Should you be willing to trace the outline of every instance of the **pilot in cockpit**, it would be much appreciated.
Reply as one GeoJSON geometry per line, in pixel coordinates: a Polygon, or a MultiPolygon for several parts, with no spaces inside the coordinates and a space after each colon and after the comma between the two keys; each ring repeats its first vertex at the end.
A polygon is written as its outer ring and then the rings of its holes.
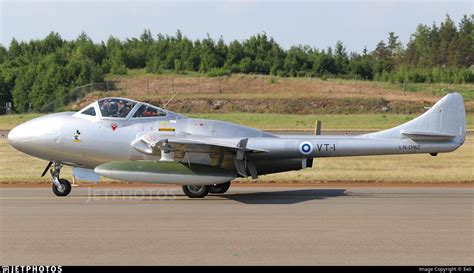
{"type": "Polygon", "coordinates": [[[112,101],[111,100],[109,104],[109,108],[108,110],[110,114],[109,116],[114,117],[119,117],[119,109],[118,102],[113,100],[112,101]]]}
{"type": "Polygon", "coordinates": [[[109,110],[110,105],[109,100],[106,99],[102,101],[102,105],[100,105],[100,110],[103,116],[110,116],[110,108],[109,110]]]}
{"type": "Polygon", "coordinates": [[[130,105],[130,103],[122,100],[119,100],[118,105],[118,116],[122,117],[126,117],[129,113],[133,107],[135,105],[130,105]]]}

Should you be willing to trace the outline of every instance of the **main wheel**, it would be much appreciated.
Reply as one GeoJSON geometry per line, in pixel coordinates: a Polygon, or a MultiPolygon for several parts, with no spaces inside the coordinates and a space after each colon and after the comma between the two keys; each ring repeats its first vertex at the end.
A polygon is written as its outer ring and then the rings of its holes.
{"type": "Polygon", "coordinates": [[[202,198],[208,195],[210,188],[209,186],[205,185],[184,185],[186,186],[182,186],[183,191],[188,197],[193,198],[202,198]]]}
{"type": "Polygon", "coordinates": [[[210,190],[210,193],[219,194],[221,194],[227,192],[230,187],[231,183],[232,182],[225,182],[227,183],[217,184],[216,184],[209,186],[210,190]]]}
{"type": "Polygon", "coordinates": [[[53,193],[57,196],[67,196],[71,191],[71,185],[69,181],[65,179],[59,179],[59,181],[61,185],[62,186],[58,187],[53,183],[52,187],[53,193]]]}

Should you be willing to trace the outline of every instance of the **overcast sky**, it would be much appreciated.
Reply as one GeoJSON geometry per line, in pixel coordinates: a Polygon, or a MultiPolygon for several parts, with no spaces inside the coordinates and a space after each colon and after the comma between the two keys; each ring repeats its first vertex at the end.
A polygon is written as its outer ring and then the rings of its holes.
{"type": "Polygon", "coordinates": [[[335,44],[337,40],[343,41],[349,51],[362,51],[365,45],[371,51],[377,42],[387,37],[389,31],[394,31],[405,45],[419,23],[431,25],[435,21],[439,24],[448,13],[457,24],[464,14],[473,14],[473,1],[422,1],[416,0],[392,1],[232,1],[89,1],[0,0],[0,44],[8,45],[13,37],[25,41],[44,37],[51,31],[58,32],[65,39],[75,39],[83,30],[95,41],[105,41],[111,35],[121,38],[138,37],[144,29],[150,29],[153,33],[174,34],[178,28],[190,39],[205,38],[208,32],[214,39],[222,35],[226,42],[236,39],[241,40],[258,33],[265,32],[286,49],[292,45],[305,44],[322,49],[335,44]]]}

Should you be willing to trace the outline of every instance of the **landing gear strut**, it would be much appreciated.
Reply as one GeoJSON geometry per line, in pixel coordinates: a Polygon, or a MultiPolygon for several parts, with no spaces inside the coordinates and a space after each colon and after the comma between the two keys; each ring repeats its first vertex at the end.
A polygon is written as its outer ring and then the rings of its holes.
{"type": "Polygon", "coordinates": [[[61,179],[59,178],[60,172],[62,165],[59,163],[54,163],[54,167],[50,170],[52,177],[52,183],[53,181],[52,187],[53,193],[57,196],[67,196],[71,191],[71,185],[69,181],[65,179],[61,179]]]}

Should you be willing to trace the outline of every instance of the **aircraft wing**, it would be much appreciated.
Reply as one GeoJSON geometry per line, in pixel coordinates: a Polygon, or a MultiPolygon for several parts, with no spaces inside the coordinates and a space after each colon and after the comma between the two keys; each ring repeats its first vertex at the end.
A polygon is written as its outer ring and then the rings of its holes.
{"type": "Polygon", "coordinates": [[[255,149],[247,147],[248,138],[216,138],[201,136],[191,136],[193,135],[178,137],[161,136],[157,134],[145,134],[134,140],[131,144],[133,148],[143,153],[153,155],[160,155],[162,151],[168,152],[169,151],[196,152],[209,152],[221,150],[226,150],[235,151],[239,158],[239,155],[247,152],[268,152],[267,150],[255,149]]]}

